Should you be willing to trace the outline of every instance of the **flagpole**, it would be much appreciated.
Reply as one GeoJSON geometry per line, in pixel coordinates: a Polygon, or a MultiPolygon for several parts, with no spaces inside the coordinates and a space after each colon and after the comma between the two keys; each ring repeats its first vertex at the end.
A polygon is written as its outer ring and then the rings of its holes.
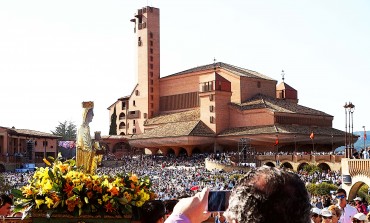
{"type": "Polygon", "coordinates": [[[365,154],[369,153],[368,152],[366,146],[366,137],[367,139],[366,133],[365,126],[363,126],[364,132],[363,139],[364,137],[364,151],[367,153],[363,154],[364,159],[367,159],[368,158],[367,154],[365,158],[365,154]]]}
{"type": "Polygon", "coordinates": [[[311,141],[312,139],[313,152],[315,152],[313,139],[312,137],[311,141]]]}
{"type": "Polygon", "coordinates": [[[310,140],[311,138],[313,148],[313,152],[315,152],[314,145],[314,140],[313,142],[314,138],[314,132],[312,131],[310,135],[310,140]]]}

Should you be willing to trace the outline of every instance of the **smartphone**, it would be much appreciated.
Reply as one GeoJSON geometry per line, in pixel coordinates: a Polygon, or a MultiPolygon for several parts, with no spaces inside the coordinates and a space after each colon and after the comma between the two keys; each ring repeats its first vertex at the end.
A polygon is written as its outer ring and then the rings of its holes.
{"type": "Polygon", "coordinates": [[[227,209],[229,204],[229,200],[231,192],[230,190],[221,190],[219,191],[209,191],[208,200],[208,211],[211,212],[223,212],[227,209]]]}

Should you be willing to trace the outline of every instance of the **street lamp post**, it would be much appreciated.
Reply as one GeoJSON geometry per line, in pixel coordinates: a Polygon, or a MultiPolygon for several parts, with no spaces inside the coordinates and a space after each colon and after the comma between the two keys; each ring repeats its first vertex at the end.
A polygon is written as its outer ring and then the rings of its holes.
{"type": "Polygon", "coordinates": [[[345,110],[345,158],[351,158],[353,153],[354,148],[353,137],[353,114],[355,106],[352,102],[346,102],[344,106],[345,110]],[[347,128],[347,122],[348,124],[348,131],[347,128]],[[348,123],[347,120],[347,116],[348,118],[348,123]]]}

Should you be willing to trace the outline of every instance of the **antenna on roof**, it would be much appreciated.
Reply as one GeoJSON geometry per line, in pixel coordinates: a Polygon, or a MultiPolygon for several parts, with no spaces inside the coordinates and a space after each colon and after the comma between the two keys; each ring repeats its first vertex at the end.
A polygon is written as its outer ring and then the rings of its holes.
{"type": "Polygon", "coordinates": [[[213,62],[214,70],[216,70],[216,58],[214,56],[213,62]]]}
{"type": "Polygon", "coordinates": [[[285,79],[285,77],[284,79],[285,74],[283,69],[281,74],[282,78],[283,83],[285,79]]]}

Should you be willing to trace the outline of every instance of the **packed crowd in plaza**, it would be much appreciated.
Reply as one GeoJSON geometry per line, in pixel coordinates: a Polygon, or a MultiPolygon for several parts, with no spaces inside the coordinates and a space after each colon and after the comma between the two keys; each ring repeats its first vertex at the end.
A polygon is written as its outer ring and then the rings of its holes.
{"type": "MultiPolygon", "coordinates": [[[[236,154],[230,154],[222,153],[220,154],[195,154],[191,157],[184,156],[180,156],[176,158],[174,156],[150,155],[124,156],[112,163],[112,166],[102,166],[97,169],[97,175],[115,175],[124,172],[137,174],[140,177],[145,176],[149,176],[153,183],[152,189],[158,194],[158,198],[162,200],[174,199],[180,197],[190,196],[200,189],[206,187],[215,190],[228,189],[232,189],[240,175],[246,173],[241,170],[236,170],[232,172],[226,172],[217,170],[209,171],[205,169],[205,159],[218,163],[229,164],[231,156],[235,156],[236,154]]],[[[341,183],[341,177],[339,171],[317,172],[309,174],[301,170],[298,173],[301,179],[306,183],[312,183],[331,182],[339,186],[341,183]]],[[[2,174],[7,183],[14,187],[19,187],[27,182],[33,173],[29,172],[23,173],[6,172],[2,174]]]]}
{"type": "MultiPolygon", "coordinates": [[[[114,175],[122,173],[134,173],[140,177],[149,176],[153,183],[152,188],[154,192],[158,195],[157,199],[164,201],[173,200],[177,200],[184,197],[191,197],[204,188],[210,188],[210,190],[232,190],[237,183],[238,178],[247,173],[242,170],[236,170],[232,172],[227,172],[214,169],[210,171],[205,168],[205,160],[228,165],[232,163],[231,158],[240,155],[236,153],[223,153],[213,154],[193,154],[192,158],[185,155],[177,157],[173,155],[166,156],[158,155],[137,155],[123,156],[119,159],[105,158],[105,164],[97,169],[96,175],[114,175]]],[[[311,218],[313,222],[325,218],[330,215],[335,223],[336,210],[333,206],[338,205],[338,200],[334,193],[323,196],[310,196],[310,202],[313,208],[311,211],[311,218]]],[[[308,173],[300,169],[297,173],[299,177],[305,184],[314,183],[330,182],[338,186],[341,184],[341,176],[339,171],[327,171],[308,173]]],[[[34,172],[25,172],[21,173],[9,172],[4,172],[3,177],[7,183],[12,187],[17,188],[27,183],[34,172]]],[[[355,201],[349,201],[349,205],[366,214],[370,211],[370,207],[365,200],[363,203],[356,198],[355,201]]],[[[251,165],[250,169],[257,169],[251,165]]]]}

